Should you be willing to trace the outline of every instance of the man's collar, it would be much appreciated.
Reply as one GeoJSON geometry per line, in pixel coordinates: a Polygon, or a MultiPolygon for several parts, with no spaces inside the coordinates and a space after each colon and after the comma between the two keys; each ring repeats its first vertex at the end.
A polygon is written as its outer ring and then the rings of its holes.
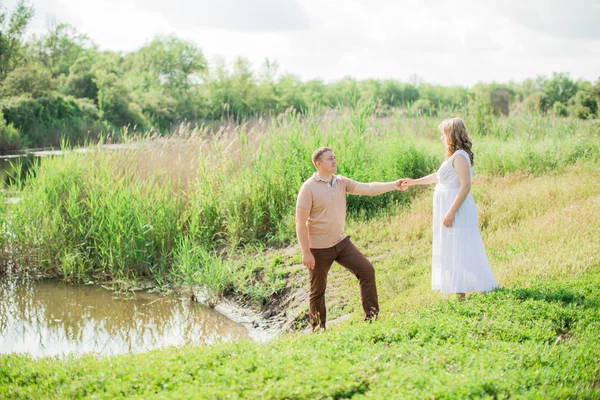
{"type": "MultiPolygon", "coordinates": [[[[330,182],[325,180],[319,176],[317,172],[316,171],[313,175],[313,179],[318,182],[323,182],[329,184],[330,184],[330,182]]],[[[331,186],[333,186],[335,183],[337,179],[336,175],[334,173],[332,176],[331,186]]]]}

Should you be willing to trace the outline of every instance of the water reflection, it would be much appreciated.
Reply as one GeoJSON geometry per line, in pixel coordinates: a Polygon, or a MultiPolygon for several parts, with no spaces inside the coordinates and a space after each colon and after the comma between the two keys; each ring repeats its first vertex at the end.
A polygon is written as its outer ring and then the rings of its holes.
{"type": "Polygon", "coordinates": [[[3,279],[0,283],[0,353],[24,352],[37,356],[92,352],[102,354],[115,354],[129,352],[141,352],[160,347],[175,345],[212,343],[218,340],[227,341],[249,337],[245,328],[213,310],[186,298],[166,297],[146,292],[128,296],[119,295],[97,286],[73,286],[54,281],[40,281],[36,282],[3,279]]]}
{"type": "Polygon", "coordinates": [[[19,177],[23,179],[34,164],[40,162],[40,157],[29,154],[25,154],[21,155],[16,155],[0,156],[0,188],[8,186],[10,183],[14,182],[14,178],[19,177]]]}

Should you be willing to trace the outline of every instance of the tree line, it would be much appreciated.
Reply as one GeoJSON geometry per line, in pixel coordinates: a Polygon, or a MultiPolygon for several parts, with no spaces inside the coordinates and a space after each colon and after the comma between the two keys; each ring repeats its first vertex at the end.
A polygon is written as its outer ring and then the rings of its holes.
{"type": "Polygon", "coordinates": [[[56,145],[66,138],[73,144],[96,139],[100,133],[155,130],[165,134],[183,121],[199,124],[234,119],[238,121],[259,116],[276,115],[292,108],[300,113],[310,109],[353,105],[361,98],[376,101],[381,107],[406,113],[432,115],[447,109],[466,109],[484,114],[506,115],[510,113],[529,112],[581,118],[598,118],[600,99],[600,81],[573,80],[567,73],[554,73],[551,77],[541,76],[521,82],[481,84],[470,87],[433,85],[414,77],[409,82],[370,79],[358,80],[348,77],[331,84],[317,79],[304,81],[291,74],[280,73],[277,63],[268,59],[257,69],[242,57],[228,63],[222,59],[209,66],[198,44],[173,36],[158,35],[137,50],[127,53],[99,50],[98,46],[84,34],[67,24],[57,23],[50,26],[45,33],[26,37],[25,32],[35,13],[34,9],[21,0],[12,11],[0,6],[0,150],[56,145]]]}

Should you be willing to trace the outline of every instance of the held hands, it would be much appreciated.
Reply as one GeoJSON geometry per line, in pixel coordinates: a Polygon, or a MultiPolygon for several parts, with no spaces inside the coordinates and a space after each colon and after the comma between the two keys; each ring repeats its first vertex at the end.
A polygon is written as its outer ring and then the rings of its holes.
{"type": "Polygon", "coordinates": [[[451,228],[453,224],[454,217],[454,213],[453,213],[449,211],[444,218],[443,223],[442,221],[443,226],[447,228],[451,228]]]}
{"type": "Polygon", "coordinates": [[[409,186],[411,186],[415,185],[414,180],[409,178],[404,178],[396,181],[397,190],[402,190],[402,191],[406,190],[409,186]]]}
{"type": "Polygon", "coordinates": [[[309,253],[307,254],[302,253],[302,261],[305,266],[310,269],[314,269],[315,265],[315,259],[312,253],[311,252],[307,252],[309,253]]]}

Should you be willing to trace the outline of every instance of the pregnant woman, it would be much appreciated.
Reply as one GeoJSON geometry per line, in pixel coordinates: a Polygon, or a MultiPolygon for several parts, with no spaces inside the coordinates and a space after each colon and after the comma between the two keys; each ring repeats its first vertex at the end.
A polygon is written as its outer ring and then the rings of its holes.
{"type": "Polygon", "coordinates": [[[477,208],[470,193],[474,157],[471,149],[472,143],[464,122],[459,118],[443,120],[439,127],[446,150],[446,158],[436,173],[417,179],[404,179],[401,185],[406,186],[433,184],[437,182],[434,193],[433,212],[432,290],[439,290],[443,293],[457,293],[460,301],[465,299],[465,293],[490,291],[498,286],[488,262],[479,229],[477,208]]]}

